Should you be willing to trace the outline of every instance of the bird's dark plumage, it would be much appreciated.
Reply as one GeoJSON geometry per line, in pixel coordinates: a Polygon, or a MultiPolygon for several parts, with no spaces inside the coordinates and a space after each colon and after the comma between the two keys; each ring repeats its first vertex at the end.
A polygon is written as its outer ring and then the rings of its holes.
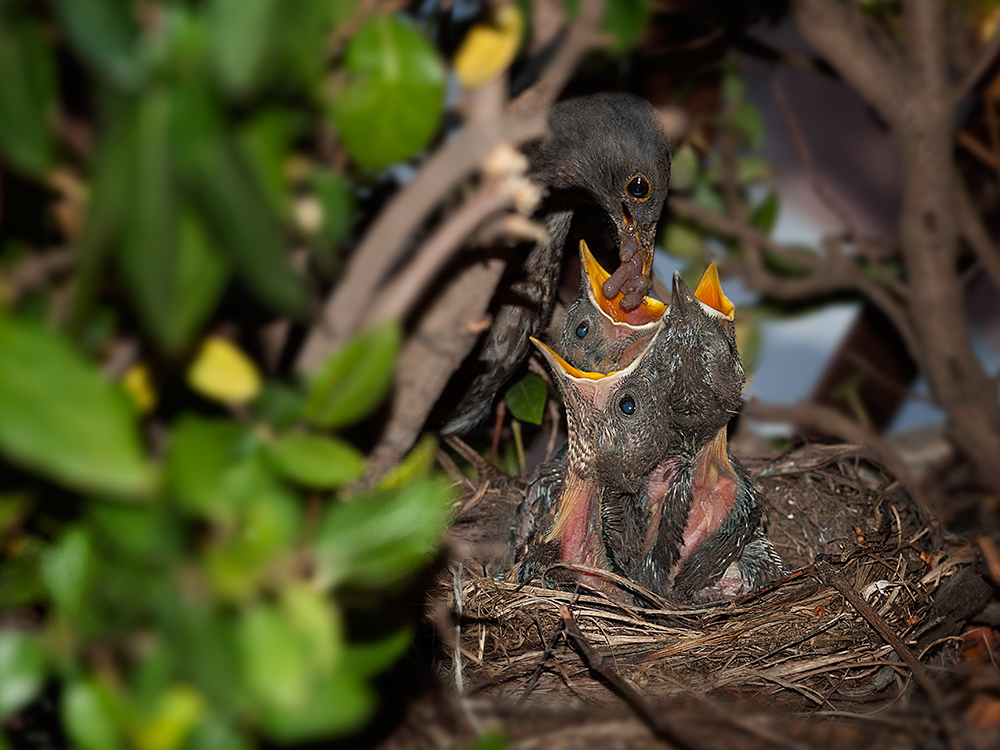
{"type": "Polygon", "coordinates": [[[575,213],[595,210],[611,220],[607,224],[614,227],[613,245],[618,248],[623,266],[613,274],[603,292],[610,298],[625,290],[620,304],[628,310],[637,307],[648,289],[656,227],[670,183],[670,147],[655,109],[646,101],[625,93],[605,93],[561,102],[550,112],[548,137],[525,146],[530,163],[530,178],[545,189],[546,196],[536,217],[545,220],[549,241],[535,244],[522,258],[512,258],[502,283],[492,326],[478,353],[471,384],[442,429],[443,434],[463,434],[482,421],[490,411],[497,391],[515,374],[530,351],[530,337],[540,335],[551,315],[564,252],[575,213]]]}
{"type": "Polygon", "coordinates": [[[545,482],[530,486],[525,508],[527,513],[541,512],[536,521],[521,524],[526,534],[518,577],[534,576],[547,560],[603,566],[652,590],[686,600],[705,595],[706,589],[730,593],[755,586],[774,576],[782,567],[760,530],[761,500],[749,476],[729,452],[725,427],[739,407],[744,373],[736,349],[731,310],[712,267],[698,293],[711,304],[700,301],[675,274],[672,304],[646,349],[625,369],[605,375],[579,371],[546,346],[541,347],[564,398],[570,434],[565,466],[561,471],[548,467],[545,482]],[[567,545],[563,533],[567,528],[574,533],[567,545]]]}

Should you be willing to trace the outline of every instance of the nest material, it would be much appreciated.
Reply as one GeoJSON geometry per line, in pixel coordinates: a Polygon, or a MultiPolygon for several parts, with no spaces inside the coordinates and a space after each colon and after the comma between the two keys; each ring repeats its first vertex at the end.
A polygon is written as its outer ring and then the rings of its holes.
{"type": "MultiPolygon", "coordinates": [[[[962,642],[956,637],[965,619],[983,607],[993,592],[973,570],[977,552],[970,545],[942,544],[937,530],[920,516],[907,494],[867,450],[854,446],[809,446],[781,459],[745,461],[769,499],[768,535],[794,573],[765,590],[735,602],[693,608],[628,606],[584,590],[560,591],[517,585],[470,572],[484,567],[466,565],[442,594],[457,616],[458,642],[447,643],[439,661],[440,675],[456,677],[464,689],[463,700],[508,728],[522,725],[532,711],[587,705],[589,718],[621,706],[621,698],[649,706],[694,706],[733,723],[728,707],[762,710],[773,716],[831,717],[843,729],[847,717],[875,717],[895,740],[919,733],[951,740],[940,696],[913,689],[913,679],[935,692],[926,668],[956,666],[962,642]],[[891,718],[919,706],[906,722],[891,718]]],[[[516,488],[479,488],[475,503],[488,531],[460,514],[459,523],[473,559],[478,548],[471,538],[490,541],[492,572],[509,561],[497,546],[498,528],[516,500],[516,488]]],[[[888,741],[885,733],[844,734],[846,746],[888,741]]],[[[946,672],[935,672],[933,680],[954,679],[946,672]]]]}

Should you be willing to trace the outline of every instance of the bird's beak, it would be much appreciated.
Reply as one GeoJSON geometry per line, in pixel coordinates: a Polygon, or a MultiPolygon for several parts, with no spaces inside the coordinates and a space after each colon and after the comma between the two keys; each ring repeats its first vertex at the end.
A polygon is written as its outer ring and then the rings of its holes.
{"type": "Polygon", "coordinates": [[[622,324],[632,327],[643,326],[658,321],[668,309],[662,302],[647,296],[643,298],[639,306],[629,311],[622,309],[619,303],[625,295],[620,291],[611,298],[605,296],[602,289],[611,276],[600,264],[593,255],[585,241],[580,240],[580,250],[582,267],[588,278],[590,297],[599,310],[615,324],[622,324]]]}
{"type": "Polygon", "coordinates": [[[721,289],[714,261],[705,272],[694,295],[676,270],[673,279],[671,302],[672,315],[683,316],[692,310],[692,306],[696,305],[711,317],[732,322],[734,318],[734,306],[721,289]]]}
{"type": "Polygon", "coordinates": [[[730,320],[734,320],[734,306],[722,290],[716,264],[713,260],[704,273],[694,295],[701,302],[730,320]]]}
{"type": "Polygon", "coordinates": [[[638,253],[640,257],[642,274],[648,277],[652,272],[653,249],[653,236],[645,237],[629,211],[626,205],[622,203],[622,215],[620,220],[616,222],[619,233],[619,248],[621,262],[627,262],[638,253]]]}

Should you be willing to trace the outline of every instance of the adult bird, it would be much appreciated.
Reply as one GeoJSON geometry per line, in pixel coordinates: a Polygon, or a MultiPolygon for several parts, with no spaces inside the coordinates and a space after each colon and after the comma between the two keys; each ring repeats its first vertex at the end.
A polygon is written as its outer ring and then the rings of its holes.
{"type": "Polygon", "coordinates": [[[553,347],[567,362],[580,370],[607,373],[625,368],[645,347],[654,335],[667,308],[661,301],[645,296],[638,306],[628,311],[621,309],[620,302],[625,293],[621,292],[610,298],[604,296],[602,289],[610,277],[591,252],[585,240],[580,240],[581,280],[577,296],[568,309],[561,331],[553,347]]]}
{"type": "Polygon", "coordinates": [[[603,227],[622,262],[601,291],[609,299],[624,290],[620,305],[625,309],[637,308],[649,287],[656,228],[671,179],[669,143],[655,109],[645,100],[626,93],[603,93],[561,102],[550,111],[547,136],[524,147],[530,163],[529,178],[545,189],[545,197],[535,217],[545,223],[548,239],[537,243],[521,258],[510,258],[493,311],[494,322],[470,366],[471,383],[440,432],[444,434],[463,434],[481,422],[491,409],[496,393],[515,374],[530,351],[530,338],[543,331],[551,316],[564,253],[574,219],[603,227]]]}

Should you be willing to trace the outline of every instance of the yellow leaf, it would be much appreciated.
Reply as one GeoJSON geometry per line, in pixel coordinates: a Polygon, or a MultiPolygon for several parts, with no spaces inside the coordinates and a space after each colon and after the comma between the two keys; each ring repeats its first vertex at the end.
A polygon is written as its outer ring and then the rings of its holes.
{"type": "Polygon", "coordinates": [[[187,382],[192,389],[205,397],[228,404],[241,404],[253,400],[261,390],[261,377],[254,363],[236,346],[224,338],[213,336],[204,341],[187,372],[187,382]]]}
{"type": "Polygon", "coordinates": [[[146,414],[153,410],[157,401],[157,394],[151,379],[149,369],[145,364],[140,362],[130,366],[123,376],[121,382],[122,386],[131,398],[140,412],[146,414]]]}
{"type": "Polygon", "coordinates": [[[514,58],[521,40],[523,28],[523,19],[519,8],[512,3],[494,10],[490,23],[477,23],[469,31],[454,59],[454,70],[459,81],[465,88],[475,88],[492,80],[508,67],[514,58]]]}
{"type": "Polygon", "coordinates": [[[137,729],[133,737],[133,745],[140,750],[174,750],[182,745],[190,732],[202,717],[206,707],[204,699],[199,693],[189,687],[175,686],[168,689],[160,698],[152,716],[137,729]]]}

